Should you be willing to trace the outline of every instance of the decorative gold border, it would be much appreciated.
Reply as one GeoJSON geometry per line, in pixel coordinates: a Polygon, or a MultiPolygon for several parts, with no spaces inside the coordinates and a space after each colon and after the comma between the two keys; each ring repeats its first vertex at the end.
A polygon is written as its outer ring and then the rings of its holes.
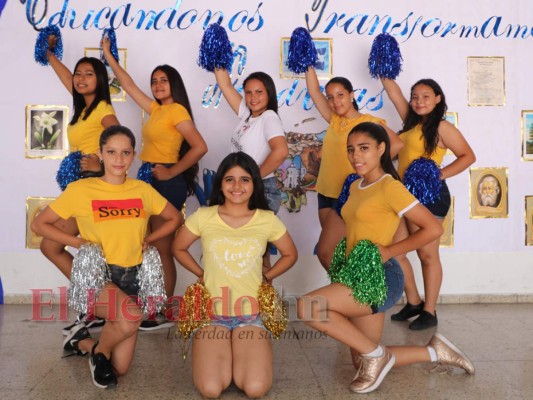
{"type": "Polygon", "coordinates": [[[30,196],[26,198],[26,248],[33,249],[39,249],[42,237],[38,235],[33,231],[31,229],[31,224],[37,215],[53,201],[55,200],[55,198],[49,197],[32,197],[30,196]]]}
{"type": "Polygon", "coordinates": [[[521,110],[521,129],[522,151],[522,161],[533,161],[533,110],[521,110]],[[526,121],[527,116],[531,119],[529,126],[531,140],[527,139],[528,135],[526,132],[528,127],[526,121]],[[531,142],[531,151],[529,154],[527,151],[527,141],[531,142]]]}
{"type": "MultiPolygon", "coordinates": [[[[282,37],[280,40],[280,79],[301,79],[305,78],[305,74],[296,74],[288,70],[286,66],[286,62],[288,57],[288,48],[290,41],[290,37],[282,37]]],[[[327,46],[328,58],[329,56],[328,68],[325,70],[315,69],[318,79],[329,79],[332,77],[333,63],[333,38],[314,38],[312,39],[315,44],[315,46],[320,45],[325,43],[327,46]]]]}
{"type": "Polygon", "coordinates": [[[492,168],[470,168],[469,191],[470,195],[469,199],[470,207],[470,219],[489,218],[508,218],[508,167],[494,167],[492,168]],[[500,191],[501,196],[498,204],[496,207],[484,206],[479,203],[478,196],[478,187],[482,179],[484,179],[487,175],[491,175],[497,180],[501,190],[500,191]]]}
{"type": "MultiPolygon", "coordinates": [[[[458,129],[459,121],[458,123],[459,119],[458,112],[446,112],[445,117],[445,119],[453,125],[458,129]]],[[[453,152],[448,148],[446,151],[445,155],[453,155],[453,152]]]]}
{"type": "MultiPolygon", "coordinates": [[[[467,59],[467,100],[468,106],[506,106],[505,74],[505,57],[501,56],[469,56],[467,59]],[[495,98],[483,103],[473,103],[470,99],[473,87],[471,85],[473,84],[472,79],[471,63],[475,60],[479,61],[483,59],[493,63],[491,72],[495,75],[492,80],[499,82],[501,79],[501,84],[498,88],[501,92],[501,98],[495,98]]],[[[475,88],[479,90],[484,90],[481,88],[475,88]]]]}
{"type": "MultiPolygon", "coordinates": [[[[126,93],[119,83],[110,67],[106,65],[107,72],[108,72],[111,100],[119,102],[126,101],[126,93]]],[[[118,48],[119,58],[119,63],[124,70],[127,70],[127,48],[118,48]]],[[[85,57],[93,57],[101,59],[100,48],[94,48],[90,47],[84,49],[84,53],[85,57]]]]}
{"type": "Polygon", "coordinates": [[[533,246],[533,196],[524,196],[525,204],[525,246],[533,246]]]}
{"type": "MultiPolygon", "coordinates": [[[[67,106],[59,105],[26,105],[25,110],[26,121],[25,144],[25,157],[30,159],[34,158],[47,159],[60,159],[65,157],[68,153],[69,144],[68,146],[67,128],[69,119],[69,109],[67,106]],[[45,111],[54,112],[54,111],[62,113],[61,129],[60,138],[57,143],[62,143],[58,149],[32,149],[31,147],[33,132],[33,117],[35,117],[34,112],[43,112],[45,111]]],[[[56,114],[54,118],[58,115],[56,114]]]]}
{"type": "Polygon", "coordinates": [[[450,248],[454,247],[454,196],[451,196],[451,201],[450,208],[446,216],[443,221],[443,226],[444,230],[443,234],[440,239],[440,247],[450,248]]]}

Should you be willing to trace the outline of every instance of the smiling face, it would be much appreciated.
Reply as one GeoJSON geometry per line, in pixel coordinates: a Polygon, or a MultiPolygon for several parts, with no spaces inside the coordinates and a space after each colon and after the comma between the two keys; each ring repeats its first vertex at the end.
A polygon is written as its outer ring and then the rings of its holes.
{"type": "Polygon", "coordinates": [[[412,89],[410,104],[414,112],[418,115],[423,117],[428,115],[434,110],[436,106],[441,100],[441,96],[435,94],[434,90],[430,86],[423,84],[419,84],[412,89]]]}
{"type": "Polygon", "coordinates": [[[338,83],[332,83],[327,85],[326,90],[326,96],[329,105],[332,110],[339,116],[348,118],[352,116],[356,110],[353,105],[354,93],[347,90],[342,84],[338,83]]]}
{"type": "Polygon", "coordinates": [[[245,96],[245,101],[247,106],[250,110],[252,114],[252,117],[256,117],[260,115],[267,109],[269,100],[268,93],[264,84],[260,80],[256,79],[251,79],[246,82],[244,90],[245,96]]]}
{"type": "Polygon", "coordinates": [[[111,183],[121,183],[125,180],[127,172],[134,160],[135,154],[131,141],[126,135],[120,133],[110,137],[109,137],[106,143],[101,147],[100,156],[105,168],[104,181],[111,183]]]}
{"type": "Polygon", "coordinates": [[[354,169],[356,170],[357,174],[364,177],[366,181],[370,183],[378,179],[384,172],[381,166],[381,157],[384,153],[386,144],[383,142],[378,144],[377,141],[365,132],[357,132],[349,135],[347,143],[347,148],[348,158],[354,169]]]}
{"type": "Polygon", "coordinates": [[[240,204],[244,204],[247,206],[250,199],[253,193],[254,188],[252,176],[242,168],[238,166],[229,169],[224,175],[222,179],[222,192],[224,196],[226,204],[230,203],[235,205],[240,204]]]}
{"type": "Polygon", "coordinates": [[[163,104],[169,104],[174,102],[174,99],[172,97],[170,85],[168,77],[165,72],[161,70],[157,70],[153,72],[151,80],[151,87],[152,93],[155,99],[160,101],[162,105],[163,104]]]}
{"type": "Polygon", "coordinates": [[[94,95],[96,91],[97,83],[97,79],[95,71],[93,67],[90,63],[83,62],[78,65],[74,72],[73,77],[73,89],[80,94],[84,96],[90,95],[94,95]]]}

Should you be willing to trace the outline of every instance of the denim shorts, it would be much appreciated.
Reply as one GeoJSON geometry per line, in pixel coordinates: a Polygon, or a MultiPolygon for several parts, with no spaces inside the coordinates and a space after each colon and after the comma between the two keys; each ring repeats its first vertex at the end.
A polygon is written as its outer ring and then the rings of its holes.
{"type": "Polygon", "coordinates": [[[319,193],[317,195],[318,205],[318,209],[329,208],[336,210],[337,204],[338,199],[325,196],[319,193]]]}
{"type": "Polygon", "coordinates": [[[425,206],[435,217],[440,218],[445,218],[450,207],[451,203],[451,199],[450,192],[445,180],[442,180],[442,183],[440,193],[440,197],[435,203],[425,206]]]}
{"type": "Polygon", "coordinates": [[[276,177],[271,177],[269,178],[263,179],[264,189],[265,195],[269,209],[277,214],[280,208],[281,202],[281,194],[280,190],[278,186],[277,179],[276,177]]]}
{"type": "Polygon", "coordinates": [[[385,281],[387,288],[387,296],[384,304],[378,307],[374,306],[371,306],[373,314],[378,313],[382,313],[394,306],[402,296],[404,289],[404,276],[401,268],[396,259],[392,258],[384,263],[385,281]]]}
{"type": "Polygon", "coordinates": [[[108,266],[110,270],[112,282],[128,295],[133,296],[137,296],[139,289],[138,281],[137,277],[139,268],[140,268],[141,264],[131,267],[122,267],[117,265],[109,264],[108,266]]]}
{"type": "Polygon", "coordinates": [[[252,326],[261,328],[266,330],[261,317],[259,314],[254,314],[247,316],[219,316],[213,315],[211,321],[211,325],[216,326],[221,326],[226,328],[232,332],[235,328],[252,326]]]}
{"type": "MultiPolygon", "coordinates": [[[[182,174],[180,174],[168,180],[157,180],[154,178],[152,182],[152,186],[155,189],[177,209],[181,210],[187,198],[187,188],[185,180],[182,174]]],[[[157,163],[169,168],[175,164],[167,164],[157,163]]]]}

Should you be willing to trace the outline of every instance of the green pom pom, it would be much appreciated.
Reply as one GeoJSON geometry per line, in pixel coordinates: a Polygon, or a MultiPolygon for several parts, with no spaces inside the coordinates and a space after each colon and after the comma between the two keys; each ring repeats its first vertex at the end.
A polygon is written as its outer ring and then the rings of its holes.
{"type": "Polygon", "coordinates": [[[332,283],[340,283],[350,288],[355,299],[362,304],[379,306],[383,305],[386,299],[387,293],[384,270],[378,247],[368,240],[363,240],[357,243],[346,258],[346,238],[343,238],[336,247],[333,255],[328,274],[332,283]]]}

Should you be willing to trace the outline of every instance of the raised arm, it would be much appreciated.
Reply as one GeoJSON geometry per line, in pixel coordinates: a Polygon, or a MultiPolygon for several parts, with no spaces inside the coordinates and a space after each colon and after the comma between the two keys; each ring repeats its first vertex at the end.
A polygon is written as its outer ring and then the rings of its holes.
{"type": "Polygon", "coordinates": [[[73,89],[72,84],[73,73],[52,53],[50,49],[52,49],[56,46],[57,42],[57,37],[54,35],[50,35],[48,38],[48,42],[49,48],[46,52],[49,63],[60,80],[69,92],[71,95],[73,89]]]}
{"type": "Polygon", "coordinates": [[[305,74],[307,90],[317,109],[323,118],[329,123],[331,118],[332,111],[326,98],[321,91],[317,75],[313,67],[309,67],[305,74]]]}
{"type": "Polygon", "coordinates": [[[282,237],[275,241],[273,243],[281,254],[281,256],[276,262],[264,275],[267,281],[271,281],[285,272],[293,266],[296,262],[298,257],[297,250],[293,241],[289,233],[287,231],[282,237]]]}
{"type": "Polygon", "coordinates": [[[142,109],[149,113],[151,104],[153,99],[143,92],[135,83],[131,77],[122,67],[113,56],[110,49],[110,41],[108,38],[104,38],[101,43],[103,52],[105,58],[122,87],[142,109]]]}
{"type": "Polygon", "coordinates": [[[173,242],[172,249],[173,255],[180,264],[199,278],[203,278],[204,271],[187,249],[200,237],[194,235],[184,224],[179,230],[173,242]]]}
{"type": "Polygon", "coordinates": [[[224,69],[214,69],[215,76],[217,83],[223,94],[226,100],[234,112],[237,114],[239,113],[239,107],[242,100],[242,96],[239,93],[234,87],[231,80],[228,70],[224,69]]]}
{"type": "Polygon", "coordinates": [[[31,228],[34,232],[43,237],[54,241],[58,243],[76,248],[78,248],[83,244],[87,242],[81,237],[70,235],[53,225],[62,218],[49,207],[46,207],[42,212],[38,214],[31,224],[31,228]]]}
{"type": "Polygon", "coordinates": [[[405,122],[408,114],[409,108],[409,103],[407,99],[403,95],[400,88],[396,82],[396,81],[386,78],[380,78],[383,86],[389,98],[393,104],[403,122],[405,122]]]}
{"type": "Polygon", "coordinates": [[[403,141],[398,137],[398,135],[387,126],[386,125],[382,125],[385,129],[387,132],[390,142],[390,156],[393,160],[395,158],[404,145],[403,141]]]}
{"type": "Polygon", "coordinates": [[[449,148],[457,158],[454,161],[441,170],[441,179],[445,179],[456,175],[465,170],[477,160],[472,149],[460,131],[452,124],[447,121],[441,121],[438,128],[439,136],[439,144],[442,147],[449,148]]]}

